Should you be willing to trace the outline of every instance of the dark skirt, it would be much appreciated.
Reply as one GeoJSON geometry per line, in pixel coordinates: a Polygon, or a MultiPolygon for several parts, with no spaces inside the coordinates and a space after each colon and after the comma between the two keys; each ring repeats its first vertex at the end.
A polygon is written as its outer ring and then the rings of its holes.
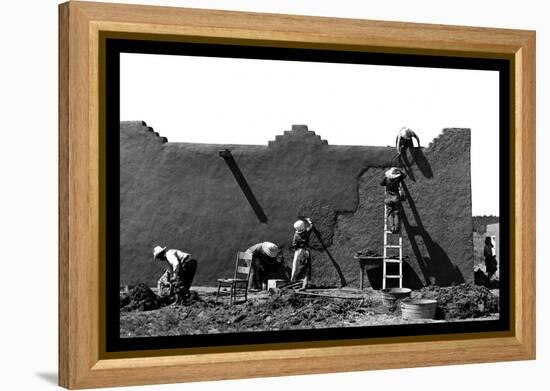
{"type": "Polygon", "coordinates": [[[301,249],[301,253],[297,263],[294,279],[294,281],[302,279],[307,276],[311,280],[311,254],[309,249],[303,248],[305,249],[301,249]]]}

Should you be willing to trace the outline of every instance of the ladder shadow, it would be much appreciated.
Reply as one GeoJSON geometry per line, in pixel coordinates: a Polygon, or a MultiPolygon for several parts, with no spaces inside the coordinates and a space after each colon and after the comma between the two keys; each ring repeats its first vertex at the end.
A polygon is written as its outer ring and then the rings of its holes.
{"type": "MultiPolygon", "coordinates": [[[[413,268],[411,266],[409,262],[405,259],[403,259],[403,286],[412,289],[419,289],[424,285],[413,268]]],[[[376,290],[382,289],[383,279],[382,274],[382,270],[383,266],[381,265],[376,267],[370,268],[366,270],[366,275],[371,287],[376,290]]],[[[389,288],[398,287],[397,279],[389,279],[387,287],[389,288]]],[[[397,264],[391,264],[387,266],[393,267],[397,269],[397,264]]]]}
{"type": "MultiPolygon", "coordinates": [[[[404,150],[402,154],[398,155],[397,156],[396,161],[397,159],[397,165],[404,171],[408,178],[415,182],[416,182],[416,178],[413,170],[412,169],[412,165],[415,159],[411,160],[410,161],[407,155],[407,151],[410,149],[408,148],[404,150]]],[[[411,151],[411,155],[412,157],[412,153],[411,151]]]]}
{"type": "Polygon", "coordinates": [[[396,159],[397,164],[407,175],[413,182],[416,182],[416,175],[412,169],[413,163],[417,167],[420,172],[425,178],[429,179],[433,178],[433,171],[430,164],[427,159],[421,147],[415,147],[405,149],[402,154],[397,156],[396,159]],[[410,159],[408,153],[410,150],[410,159]]]}
{"type": "Polygon", "coordinates": [[[422,148],[419,147],[411,149],[411,153],[414,162],[424,177],[429,179],[433,178],[433,172],[430,164],[425,156],[422,148]]]}
{"type": "Polygon", "coordinates": [[[412,249],[424,278],[425,284],[448,285],[464,282],[464,278],[457,266],[453,264],[444,249],[436,242],[432,238],[425,228],[418,212],[418,210],[406,184],[402,181],[401,185],[414,220],[415,225],[413,226],[404,212],[403,204],[401,212],[402,222],[410,242],[412,249]],[[422,239],[427,252],[427,257],[423,254],[417,241],[418,236],[422,239]]]}

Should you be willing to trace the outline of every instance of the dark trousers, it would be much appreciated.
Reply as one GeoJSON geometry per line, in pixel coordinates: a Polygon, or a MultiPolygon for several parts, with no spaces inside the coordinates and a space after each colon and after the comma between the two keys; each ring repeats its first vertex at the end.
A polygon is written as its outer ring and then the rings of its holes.
{"type": "Polygon", "coordinates": [[[491,279],[494,274],[496,273],[497,269],[497,262],[496,258],[493,256],[491,257],[485,257],[485,259],[486,271],[489,279],[491,279]]]}
{"type": "Polygon", "coordinates": [[[277,261],[275,258],[271,259],[267,257],[260,258],[258,257],[253,257],[251,264],[250,276],[249,283],[249,288],[262,289],[262,283],[267,283],[267,278],[269,274],[282,272],[281,271],[284,266],[281,262],[277,261]]]}
{"type": "Polygon", "coordinates": [[[412,138],[410,139],[400,138],[398,147],[399,149],[399,154],[402,155],[408,149],[414,149],[414,146],[412,138]]]}
{"type": "Polygon", "coordinates": [[[400,231],[401,222],[400,213],[401,205],[401,201],[399,196],[392,195],[388,195],[383,202],[387,205],[386,212],[386,218],[388,222],[388,229],[395,233],[400,231]]]}
{"type": "Polygon", "coordinates": [[[192,283],[197,267],[197,261],[194,259],[190,259],[176,269],[176,276],[174,286],[174,292],[176,295],[176,302],[180,303],[188,293],[192,283]]]}

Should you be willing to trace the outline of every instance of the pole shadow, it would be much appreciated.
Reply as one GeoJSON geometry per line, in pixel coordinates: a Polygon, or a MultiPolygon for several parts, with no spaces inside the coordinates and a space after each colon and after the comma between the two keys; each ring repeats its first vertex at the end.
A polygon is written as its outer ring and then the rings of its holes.
{"type": "Polygon", "coordinates": [[[230,150],[226,149],[219,152],[219,156],[223,158],[229,168],[242,191],[260,222],[267,224],[268,220],[261,206],[255,196],[238,165],[232,154],[230,150]]]}
{"type": "Polygon", "coordinates": [[[402,188],[414,220],[413,226],[402,208],[402,221],[410,243],[423,275],[424,279],[426,285],[433,284],[445,286],[462,283],[465,281],[461,272],[457,266],[453,264],[444,249],[436,242],[431,237],[425,228],[423,224],[415,204],[405,183],[402,183],[402,188]],[[423,254],[418,243],[419,236],[422,240],[427,252],[427,257],[423,254]]]}

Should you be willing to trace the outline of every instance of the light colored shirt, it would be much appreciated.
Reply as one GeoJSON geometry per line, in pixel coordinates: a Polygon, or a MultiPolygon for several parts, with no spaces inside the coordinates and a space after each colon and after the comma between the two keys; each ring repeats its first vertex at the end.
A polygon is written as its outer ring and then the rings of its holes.
{"type": "Polygon", "coordinates": [[[168,262],[171,266],[172,268],[172,272],[175,272],[177,267],[192,255],[176,249],[171,249],[166,251],[166,258],[168,262]]]}
{"type": "Polygon", "coordinates": [[[405,139],[411,139],[411,138],[416,136],[415,132],[412,130],[408,128],[401,128],[399,132],[399,137],[405,139]]]}

